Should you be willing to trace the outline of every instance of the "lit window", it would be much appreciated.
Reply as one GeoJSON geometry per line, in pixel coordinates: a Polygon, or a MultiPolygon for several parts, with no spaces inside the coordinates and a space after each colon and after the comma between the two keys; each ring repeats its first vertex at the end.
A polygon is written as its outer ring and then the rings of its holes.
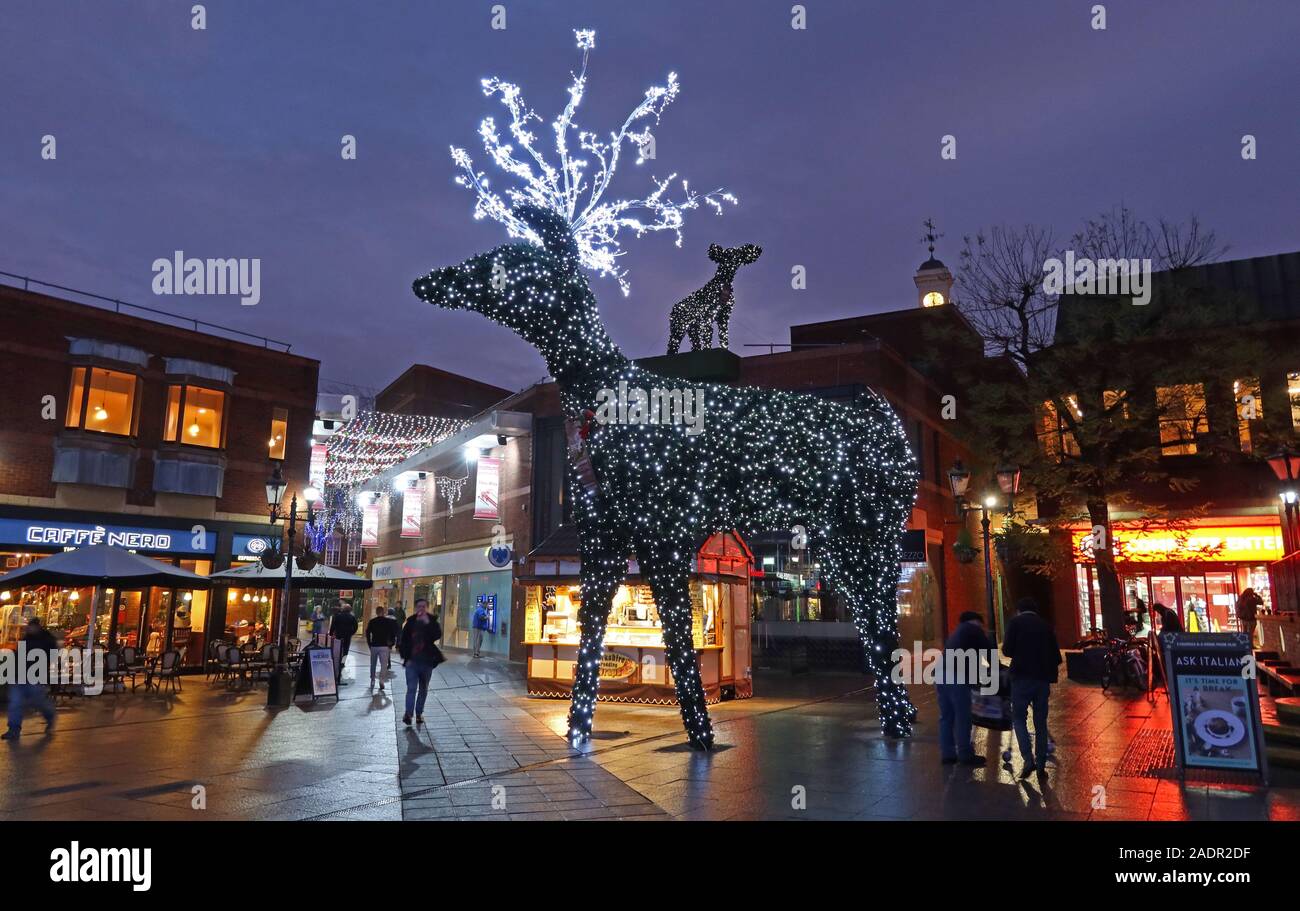
{"type": "Polygon", "coordinates": [[[360,565],[363,561],[361,544],[359,538],[353,536],[348,539],[346,551],[346,561],[345,565],[355,567],[360,565]]]}
{"type": "Polygon", "coordinates": [[[1287,377],[1287,386],[1291,410],[1291,417],[1294,429],[1300,430],[1300,372],[1288,372],[1287,377]]]}
{"type": "Polygon", "coordinates": [[[275,460],[283,460],[285,456],[288,412],[286,408],[274,407],[272,415],[271,430],[269,440],[269,458],[275,460]]]}
{"type": "Polygon", "coordinates": [[[169,388],[164,440],[209,448],[221,448],[222,440],[225,392],[189,385],[174,385],[169,388]]]}
{"type": "Polygon", "coordinates": [[[324,560],[326,565],[334,567],[339,566],[340,554],[340,539],[338,535],[334,534],[326,538],[324,549],[324,560]]]}
{"type": "Polygon", "coordinates": [[[1121,420],[1128,420],[1129,414],[1128,401],[1126,392],[1122,390],[1108,390],[1103,392],[1103,408],[1107,415],[1114,419],[1121,420]]]}
{"type": "MultiPolygon", "coordinates": [[[[1038,435],[1041,448],[1046,456],[1059,462],[1064,455],[1079,458],[1080,452],[1074,432],[1068,430],[1065,420],[1059,415],[1054,403],[1051,400],[1044,402],[1040,410],[1038,435]]],[[[1065,399],[1076,419],[1081,418],[1082,414],[1073,395],[1065,399]]]]}
{"type": "Polygon", "coordinates": [[[1242,452],[1248,453],[1253,451],[1253,444],[1251,432],[1252,423],[1262,419],[1262,398],[1260,380],[1256,378],[1244,378],[1233,382],[1233,389],[1236,406],[1239,443],[1242,452]]]}
{"type": "Polygon", "coordinates": [[[86,367],[73,367],[72,376],[65,426],[104,433],[133,437],[136,429],[135,407],[138,381],[135,375],[98,368],[86,367]]]}
{"type": "Polygon", "coordinates": [[[1209,431],[1203,384],[1197,383],[1157,387],[1156,394],[1162,455],[1185,455],[1194,454],[1198,451],[1196,437],[1209,431]]]}

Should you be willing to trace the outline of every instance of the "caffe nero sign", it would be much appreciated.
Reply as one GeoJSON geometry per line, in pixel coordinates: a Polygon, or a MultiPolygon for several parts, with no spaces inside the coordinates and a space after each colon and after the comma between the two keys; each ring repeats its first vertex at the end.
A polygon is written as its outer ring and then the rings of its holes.
{"type": "Polygon", "coordinates": [[[188,529],[157,528],[17,519],[0,519],[0,544],[38,548],[72,548],[103,544],[134,550],[160,553],[211,554],[215,552],[217,534],[210,530],[205,534],[194,534],[188,529]]]}

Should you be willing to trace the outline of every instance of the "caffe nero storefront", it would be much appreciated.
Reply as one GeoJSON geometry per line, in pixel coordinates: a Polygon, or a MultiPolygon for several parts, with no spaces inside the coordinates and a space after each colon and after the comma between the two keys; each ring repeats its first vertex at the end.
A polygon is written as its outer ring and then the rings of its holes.
{"type": "MultiPolygon", "coordinates": [[[[153,587],[140,590],[107,589],[93,630],[89,629],[93,589],[44,585],[6,588],[0,575],[0,648],[14,648],[26,619],[35,616],[69,646],[84,648],[90,642],[110,650],[130,645],[151,657],[173,648],[180,653],[183,669],[202,670],[208,642],[220,640],[240,645],[264,645],[273,635],[280,593],[274,589],[215,587],[208,591],[153,587]]],[[[257,558],[278,536],[265,524],[0,506],[0,571],[7,573],[62,551],[93,544],[115,545],[204,576],[257,558]]]]}

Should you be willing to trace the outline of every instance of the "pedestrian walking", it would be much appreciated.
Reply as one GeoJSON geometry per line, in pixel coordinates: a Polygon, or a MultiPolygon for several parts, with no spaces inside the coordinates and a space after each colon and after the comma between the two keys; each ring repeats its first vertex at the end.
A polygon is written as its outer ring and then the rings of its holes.
{"type": "Polygon", "coordinates": [[[428,599],[420,598],[415,601],[415,612],[404,624],[399,644],[399,651],[404,663],[407,690],[403,723],[409,726],[414,713],[416,724],[423,724],[423,713],[432,672],[444,659],[436,644],[443,634],[436,619],[428,613],[428,599]]]}
{"type": "Polygon", "coordinates": [[[996,666],[992,669],[997,672],[995,647],[984,631],[982,616],[978,612],[966,611],[960,615],[957,627],[944,643],[943,680],[936,685],[940,712],[940,743],[942,763],[946,765],[958,763],[974,767],[986,765],[985,756],[976,756],[972,745],[971,694],[973,689],[978,686],[978,662],[990,658],[996,666]]]}
{"type": "MultiPolygon", "coordinates": [[[[7,729],[0,739],[15,740],[21,735],[24,712],[29,707],[36,709],[46,720],[46,735],[53,733],[55,722],[55,710],[49,698],[47,685],[40,683],[28,682],[10,683],[8,696],[7,729]]],[[[31,673],[33,666],[32,655],[44,652],[46,680],[51,679],[57,668],[57,656],[58,644],[54,637],[45,629],[37,618],[33,616],[27,622],[22,640],[27,657],[23,669],[24,674],[31,673]]]]}
{"type": "Polygon", "coordinates": [[[318,606],[314,608],[311,629],[314,644],[323,646],[327,644],[325,641],[328,627],[328,622],[325,617],[323,609],[318,606]]]}
{"type": "Polygon", "coordinates": [[[1249,587],[1243,590],[1236,602],[1235,611],[1242,631],[1249,635],[1251,648],[1254,648],[1258,611],[1264,604],[1262,597],[1253,588],[1249,587]]]}
{"type": "Polygon", "coordinates": [[[365,635],[370,652],[370,686],[375,686],[377,665],[382,661],[382,671],[379,677],[379,691],[384,692],[384,676],[391,672],[390,650],[396,643],[402,631],[396,620],[387,615],[387,608],[380,606],[375,609],[375,615],[366,626],[365,635]]]}
{"type": "Polygon", "coordinates": [[[484,604],[480,602],[472,616],[472,640],[473,658],[481,658],[481,648],[485,632],[490,631],[490,619],[489,614],[484,604]]]}
{"type": "Polygon", "coordinates": [[[350,649],[351,641],[358,628],[358,621],[352,612],[354,608],[348,603],[340,600],[338,604],[339,610],[335,613],[330,626],[330,635],[340,642],[339,674],[341,678],[350,649]]]}
{"type": "Polygon", "coordinates": [[[1058,642],[1052,626],[1037,613],[1037,602],[1027,596],[1016,603],[1017,614],[1007,625],[1002,651],[1010,659],[1011,689],[1013,724],[1024,765],[1020,776],[1023,780],[1036,770],[1040,776],[1045,775],[1045,765],[1049,750],[1049,740],[1047,724],[1051,684],[1058,682],[1058,669],[1062,661],[1058,642]],[[1028,713],[1032,707],[1036,740],[1031,744],[1027,723],[1028,713]]]}

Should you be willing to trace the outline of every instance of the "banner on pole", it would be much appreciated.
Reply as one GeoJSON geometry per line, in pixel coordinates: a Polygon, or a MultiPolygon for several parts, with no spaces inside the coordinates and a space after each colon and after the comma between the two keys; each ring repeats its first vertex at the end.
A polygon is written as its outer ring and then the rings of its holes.
{"type": "Polygon", "coordinates": [[[479,519],[498,520],[500,516],[499,501],[499,487],[501,459],[485,457],[478,460],[475,501],[474,518],[479,519]]]}
{"type": "Polygon", "coordinates": [[[424,490],[424,482],[417,478],[413,478],[407,482],[403,494],[403,505],[402,520],[400,536],[404,538],[422,538],[422,513],[424,490]]]}
{"type": "Polygon", "coordinates": [[[362,548],[379,546],[379,503],[373,503],[364,507],[363,511],[361,535],[361,544],[362,548]]]}

